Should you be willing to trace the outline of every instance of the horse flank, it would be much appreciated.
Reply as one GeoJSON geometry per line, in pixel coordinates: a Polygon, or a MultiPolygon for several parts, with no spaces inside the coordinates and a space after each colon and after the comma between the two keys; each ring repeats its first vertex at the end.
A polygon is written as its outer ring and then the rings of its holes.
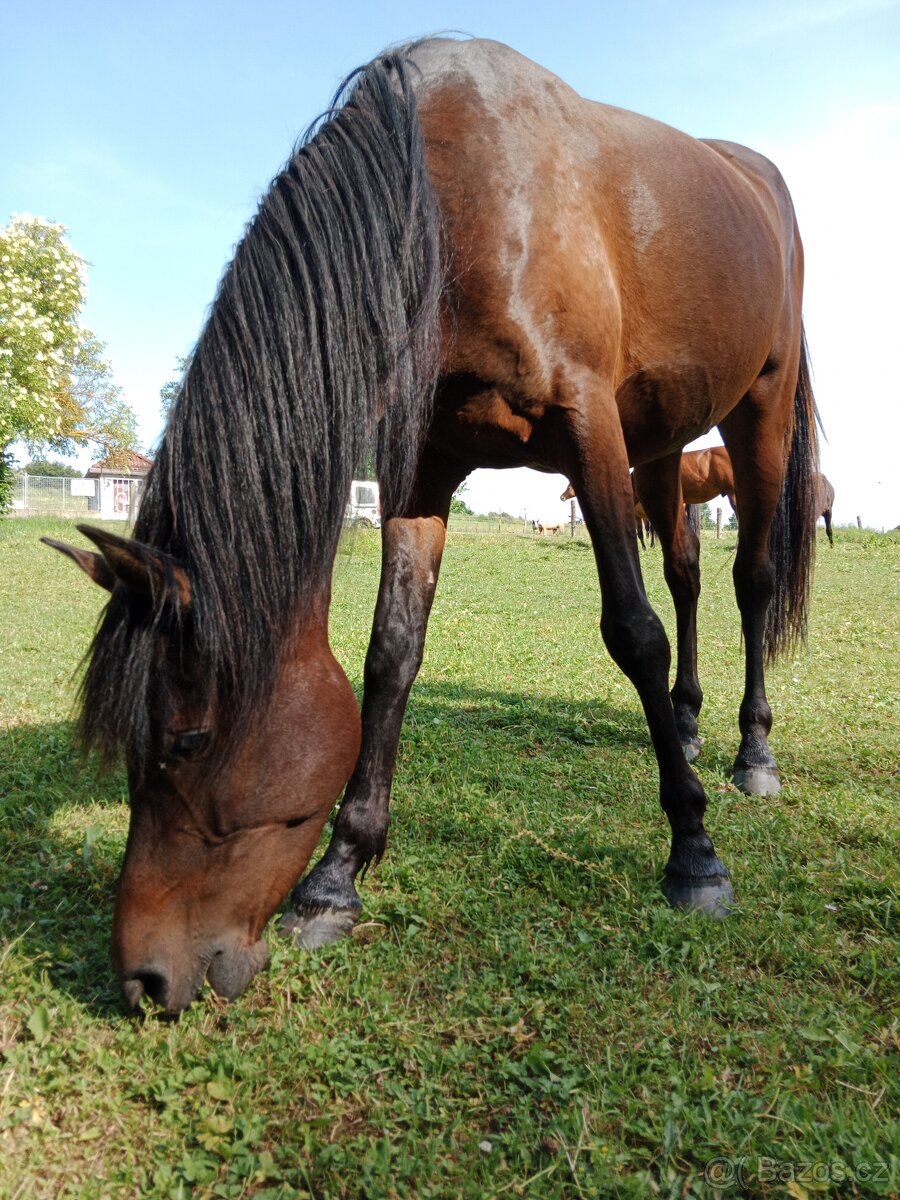
{"type": "MultiPolygon", "coordinates": [[[[170,601],[143,612],[114,593],[95,637],[82,689],[81,739],[110,763],[122,748],[133,762],[150,744],[151,711],[165,700],[158,671],[161,636],[180,642],[190,624],[191,674],[202,684],[196,706],[202,711],[214,702],[235,746],[272,690],[283,642],[307,606],[323,607],[353,470],[372,441],[385,512],[401,507],[412,484],[431,410],[439,360],[440,220],[426,167],[410,68],[403,54],[390,54],[348,77],[319,128],[309,131],[264,197],[221,281],[216,299],[194,352],[147,486],[134,536],[182,561],[190,576],[192,599],[189,613],[170,601]]],[[[222,739],[213,750],[214,763],[228,755],[222,739]]]]}

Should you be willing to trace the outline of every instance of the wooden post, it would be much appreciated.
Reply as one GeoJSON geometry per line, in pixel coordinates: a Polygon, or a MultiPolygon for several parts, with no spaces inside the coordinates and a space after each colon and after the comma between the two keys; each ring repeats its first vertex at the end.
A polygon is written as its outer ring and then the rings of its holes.
{"type": "Polygon", "coordinates": [[[861,518],[858,514],[857,519],[857,525],[859,529],[862,529],[862,523],[861,518]]]}
{"type": "Polygon", "coordinates": [[[576,502],[573,497],[570,502],[570,518],[571,538],[575,539],[576,523],[576,502]]]}
{"type": "Polygon", "coordinates": [[[716,536],[718,541],[721,537],[722,525],[722,516],[723,514],[721,506],[716,509],[716,536]]]}

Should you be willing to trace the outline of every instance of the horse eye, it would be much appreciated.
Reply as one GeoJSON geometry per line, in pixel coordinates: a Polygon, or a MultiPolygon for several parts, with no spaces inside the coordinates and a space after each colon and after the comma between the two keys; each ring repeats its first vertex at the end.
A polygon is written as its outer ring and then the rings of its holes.
{"type": "Polygon", "coordinates": [[[208,729],[195,729],[179,732],[173,736],[169,750],[170,755],[175,758],[188,760],[198,757],[209,745],[212,735],[212,731],[208,729]]]}

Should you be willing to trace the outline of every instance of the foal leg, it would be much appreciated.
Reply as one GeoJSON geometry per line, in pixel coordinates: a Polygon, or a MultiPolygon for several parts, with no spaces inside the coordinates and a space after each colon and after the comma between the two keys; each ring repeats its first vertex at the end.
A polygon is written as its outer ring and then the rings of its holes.
{"type": "Polygon", "coordinates": [[[406,516],[387,518],[382,531],[382,572],[371,637],[365,665],[361,752],[337,816],[328,850],[318,864],[295,888],[281,928],[308,949],[334,941],[351,930],[362,907],[355,885],[356,876],[383,855],[387,837],[390,793],[402,723],[410,690],[421,665],[427,622],[436,588],[452,494],[467,472],[425,452],[415,498],[406,516]]]}
{"type": "Polygon", "coordinates": [[[629,486],[627,454],[614,407],[610,413],[605,407],[594,409],[592,421],[574,412],[570,418],[579,463],[566,472],[574,480],[596,557],[602,600],[601,633],[611,656],[635,686],[643,706],[659,767],[661,804],[669,820],[672,833],[671,852],[665,871],[664,891],[671,904],[720,915],[725,912],[733,895],[726,868],[718,858],[702,821],[707,801],[702,785],[688,763],[683,750],[668,689],[670,650],[664,628],[648,602],[641,575],[636,539],[631,530],[631,490],[629,486]]]}
{"type": "Polygon", "coordinates": [[[704,740],[699,736],[697,720],[703,701],[697,666],[697,604],[700,591],[699,540],[684,517],[680,472],[681,453],[677,453],[635,469],[635,477],[647,512],[658,533],[664,557],[664,574],[674,603],[677,633],[677,658],[674,685],[670,693],[680,740],[687,761],[694,762],[701,750],[704,740]]]}

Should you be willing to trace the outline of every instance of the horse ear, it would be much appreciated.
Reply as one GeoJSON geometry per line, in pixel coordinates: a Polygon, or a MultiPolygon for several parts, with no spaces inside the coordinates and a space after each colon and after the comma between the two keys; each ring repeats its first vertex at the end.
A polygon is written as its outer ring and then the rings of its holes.
{"type": "Polygon", "coordinates": [[[134,593],[151,598],[170,596],[176,600],[182,609],[188,609],[191,603],[191,584],[184,567],[171,555],[135,540],[118,536],[100,528],[80,524],[76,527],[99,548],[100,555],[89,555],[94,559],[100,558],[114,581],[124,585],[134,593]]]}
{"type": "Polygon", "coordinates": [[[115,576],[106,561],[101,554],[81,549],[49,537],[41,537],[42,542],[70,558],[96,583],[107,591],[111,591],[115,583],[115,576]]]}

